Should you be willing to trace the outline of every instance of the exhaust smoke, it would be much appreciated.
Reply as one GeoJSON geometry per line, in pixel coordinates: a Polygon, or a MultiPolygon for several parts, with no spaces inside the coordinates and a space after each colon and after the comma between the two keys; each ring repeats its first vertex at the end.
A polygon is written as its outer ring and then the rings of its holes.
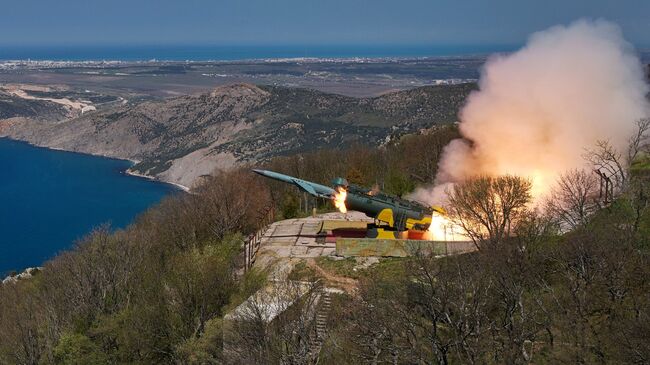
{"type": "Polygon", "coordinates": [[[439,165],[435,188],[417,190],[411,198],[429,203],[440,202],[446,184],[462,181],[470,177],[482,174],[489,175],[512,174],[530,178],[533,184],[532,196],[537,200],[551,187],[562,172],[576,168],[585,168],[584,157],[586,149],[593,147],[598,140],[607,140],[621,152],[625,151],[629,136],[633,133],[637,120],[648,115],[647,87],[642,66],[632,46],[625,41],[617,25],[605,21],[579,20],[567,26],[557,26],[531,35],[525,47],[513,54],[492,56],[484,67],[479,84],[479,90],[471,94],[460,113],[460,129],[463,139],[454,140],[445,149],[439,165]]]}

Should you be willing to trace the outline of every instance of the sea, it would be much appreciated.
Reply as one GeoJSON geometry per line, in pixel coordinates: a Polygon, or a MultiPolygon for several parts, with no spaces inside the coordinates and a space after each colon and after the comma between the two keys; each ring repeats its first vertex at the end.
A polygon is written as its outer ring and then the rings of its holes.
{"type": "Polygon", "coordinates": [[[125,228],[138,215],[170,194],[183,193],[172,185],[124,174],[131,162],[127,161],[47,149],[0,137],[0,274],[4,275],[14,270],[19,271],[27,267],[39,266],[63,250],[71,248],[75,242],[95,228],[106,224],[112,229],[125,228]]]}
{"type": "Polygon", "coordinates": [[[163,61],[223,61],[268,59],[303,58],[394,58],[455,56],[466,55],[482,55],[497,52],[507,52],[517,49],[515,45],[403,45],[396,46],[388,45],[273,45],[263,45],[259,46],[245,45],[218,46],[210,45],[62,45],[56,46],[0,45],[0,60],[41,60],[64,61],[99,61],[103,60],[142,61],[156,60],[163,61]]]}

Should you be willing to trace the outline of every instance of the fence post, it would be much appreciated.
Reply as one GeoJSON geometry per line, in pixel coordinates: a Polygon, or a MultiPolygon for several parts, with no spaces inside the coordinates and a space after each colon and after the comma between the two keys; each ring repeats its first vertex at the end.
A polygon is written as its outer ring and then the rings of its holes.
{"type": "Polygon", "coordinates": [[[269,206],[258,218],[259,225],[254,233],[249,234],[244,244],[245,248],[245,271],[248,271],[252,266],[257,250],[261,244],[261,240],[264,235],[274,220],[274,210],[272,206],[269,206]]]}

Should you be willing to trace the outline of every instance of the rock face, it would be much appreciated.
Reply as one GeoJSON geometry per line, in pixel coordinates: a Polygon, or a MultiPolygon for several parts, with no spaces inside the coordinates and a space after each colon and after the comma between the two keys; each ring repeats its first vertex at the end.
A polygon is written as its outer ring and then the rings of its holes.
{"type": "Polygon", "coordinates": [[[133,171],[190,187],[201,175],[208,174],[218,168],[227,168],[239,163],[264,160],[276,156],[318,149],[323,147],[338,148],[354,142],[377,145],[385,142],[388,138],[430,127],[435,124],[455,122],[458,108],[475,85],[433,86],[398,92],[374,98],[355,98],[304,89],[243,84],[236,84],[218,88],[206,94],[179,97],[158,101],[148,101],[133,105],[119,105],[97,111],[85,113],[79,117],[53,122],[14,112],[10,117],[25,117],[0,120],[0,135],[27,141],[36,145],[93,154],[135,160],[133,171]]]}
{"type": "Polygon", "coordinates": [[[3,279],[0,283],[3,284],[12,284],[18,282],[19,280],[23,280],[32,278],[33,276],[38,274],[39,272],[43,270],[43,268],[41,267],[35,267],[33,268],[27,268],[22,272],[18,274],[8,276],[3,279]]]}

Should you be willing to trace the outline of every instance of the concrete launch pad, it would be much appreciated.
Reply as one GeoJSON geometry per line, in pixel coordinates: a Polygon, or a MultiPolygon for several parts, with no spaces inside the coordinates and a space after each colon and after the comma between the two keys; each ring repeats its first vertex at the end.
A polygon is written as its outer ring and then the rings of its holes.
{"type": "Polygon", "coordinates": [[[368,223],[372,223],[373,219],[360,212],[351,211],[347,213],[338,212],[321,214],[314,217],[282,220],[271,224],[266,230],[260,241],[255,261],[258,267],[265,267],[273,261],[280,258],[301,259],[313,258],[321,256],[335,255],[347,257],[362,256],[404,257],[418,251],[439,256],[443,255],[458,254],[476,250],[472,242],[451,242],[412,240],[374,239],[361,237],[357,234],[363,231],[368,223]],[[338,233],[331,232],[343,232],[349,236],[340,237],[338,233]]]}
{"type": "Polygon", "coordinates": [[[333,254],[336,249],[336,242],[322,238],[317,240],[320,231],[344,227],[364,227],[368,222],[372,224],[373,220],[362,213],[357,212],[341,213],[336,212],[322,214],[312,217],[284,220],[276,222],[270,225],[261,240],[260,246],[256,256],[259,259],[266,256],[272,257],[311,258],[333,254]]]}

